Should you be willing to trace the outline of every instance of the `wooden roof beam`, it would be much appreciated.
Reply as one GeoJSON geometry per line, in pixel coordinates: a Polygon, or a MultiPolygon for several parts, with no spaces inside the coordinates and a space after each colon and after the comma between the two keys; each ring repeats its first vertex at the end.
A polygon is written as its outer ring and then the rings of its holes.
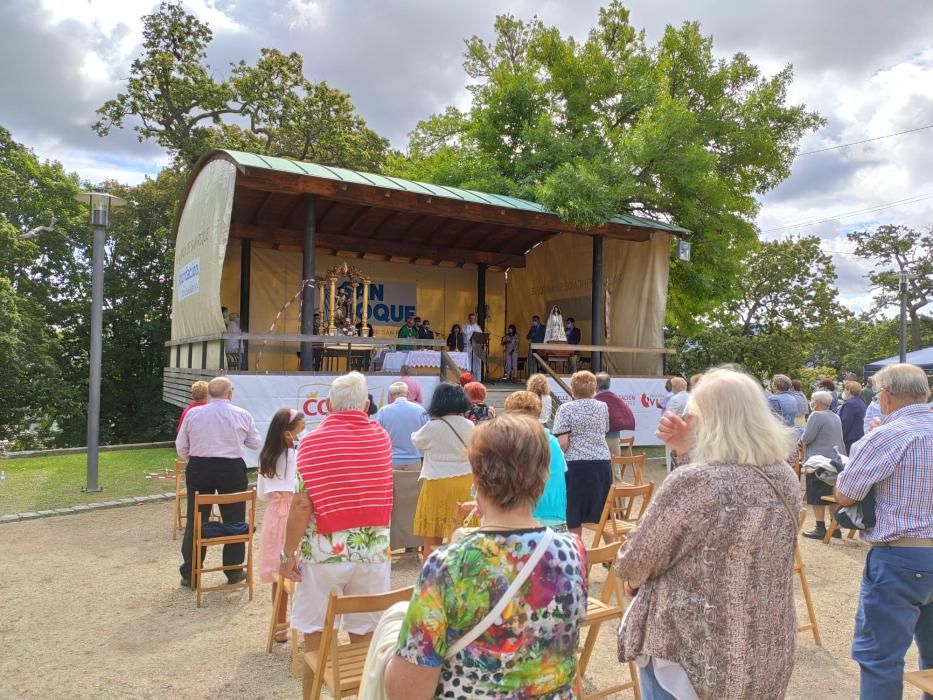
{"type": "MultiPolygon", "coordinates": [[[[376,208],[391,208],[410,212],[483,223],[494,223],[551,232],[583,233],[576,227],[551,214],[522,211],[494,205],[469,202],[449,198],[343,182],[255,168],[247,168],[237,179],[237,186],[263,191],[270,190],[293,194],[314,194],[336,200],[376,208]]],[[[584,232],[591,235],[608,232],[608,226],[602,226],[584,232]]]]}
{"type": "Polygon", "coordinates": [[[250,218],[250,223],[254,225],[257,224],[258,221],[263,209],[273,194],[270,190],[269,192],[264,193],[259,203],[250,218]]]}
{"type": "MultiPolygon", "coordinates": [[[[316,247],[363,253],[369,253],[412,258],[426,257],[438,260],[450,261],[456,264],[467,262],[474,263],[483,263],[496,266],[525,267],[525,256],[505,253],[397,242],[376,240],[354,236],[339,235],[319,232],[315,235],[316,247]]],[[[292,229],[278,229],[239,224],[231,224],[231,237],[283,243],[302,243],[303,233],[292,229]]]]}

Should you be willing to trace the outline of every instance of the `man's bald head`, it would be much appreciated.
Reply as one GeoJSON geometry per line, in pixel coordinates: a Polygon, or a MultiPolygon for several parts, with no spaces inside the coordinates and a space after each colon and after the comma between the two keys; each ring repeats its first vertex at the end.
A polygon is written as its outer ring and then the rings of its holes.
{"type": "Polygon", "coordinates": [[[208,387],[209,396],[213,399],[229,399],[232,395],[233,386],[229,379],[225,377],[216,377],[209,382],[208,387]]]}

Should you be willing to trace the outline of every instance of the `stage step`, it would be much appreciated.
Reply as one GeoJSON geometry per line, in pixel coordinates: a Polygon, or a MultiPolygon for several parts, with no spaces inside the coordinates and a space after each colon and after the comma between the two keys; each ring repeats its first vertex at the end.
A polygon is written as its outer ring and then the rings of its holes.
{"type": "Polygon", "coordinates": [[[486,384],[487,396],[487,404],[494,407],[499,414],[503,411],[505,399],[513,392],[524,389],[524,384],[517,382],[512,383],[506,382],[498,382],[496,383],[486,384]]]}

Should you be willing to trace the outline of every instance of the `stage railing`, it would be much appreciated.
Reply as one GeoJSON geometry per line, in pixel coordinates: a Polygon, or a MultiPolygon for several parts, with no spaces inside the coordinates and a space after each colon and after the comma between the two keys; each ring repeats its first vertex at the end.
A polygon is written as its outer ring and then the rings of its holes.
{"type": "MultiPolygon", "coordinates": [[[[240,332],[234,333],[224,332],[220,333],[169,340],[165,344],[168,350],[168,368],[175,369],[237,371],[266,371],[256,365],[264,352],[275,353],[283,351],[283,346],[294,346],[294,353],[300,353],[301,343],[310,343],[318,372],[325,355],[329,357],[346,356],[348,367],[359,364],[361,357],[371,358],[376,351],[400,348],[445,351],[446,343],[442,340],[433,340],[410,338],[393,338],[306,334],[279,334],[240,332]],[[237,344],[230,348],[231,340],[237,344]]],[[[442,377],[445,373],[443,361],[439,370],[442,377]]],[[[368,371],[370,367],[356,367],[368,371]]],[[[446,360],[454,364],[448,355],[446,360]]]]}
{"type": "Polygon", "coordinates": [[[459,368],[450,356],[445,348],[441,350],[441,365],[440,380],[443,382],[447,380],[449,374],[453,383],[459,383],[460,372],[459,368]]]}

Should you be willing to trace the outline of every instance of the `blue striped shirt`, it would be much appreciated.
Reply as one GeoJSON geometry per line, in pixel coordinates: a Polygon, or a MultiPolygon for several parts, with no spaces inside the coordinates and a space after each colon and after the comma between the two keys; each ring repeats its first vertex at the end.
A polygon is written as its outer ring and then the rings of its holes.
{"type": "Polygon", "coordinates": [[[861,501],[871,488],[875,486],[876,512],[876,526],[863,534],[863,539],[872,542],[887,542],[906,537],[933,538],[933,412],[927,404],[912,404],[899,409],[884,418],[881,425],[867,434],[852,446],[850,461],[838,478],[837,489],[843,496],[861,501]]]}

